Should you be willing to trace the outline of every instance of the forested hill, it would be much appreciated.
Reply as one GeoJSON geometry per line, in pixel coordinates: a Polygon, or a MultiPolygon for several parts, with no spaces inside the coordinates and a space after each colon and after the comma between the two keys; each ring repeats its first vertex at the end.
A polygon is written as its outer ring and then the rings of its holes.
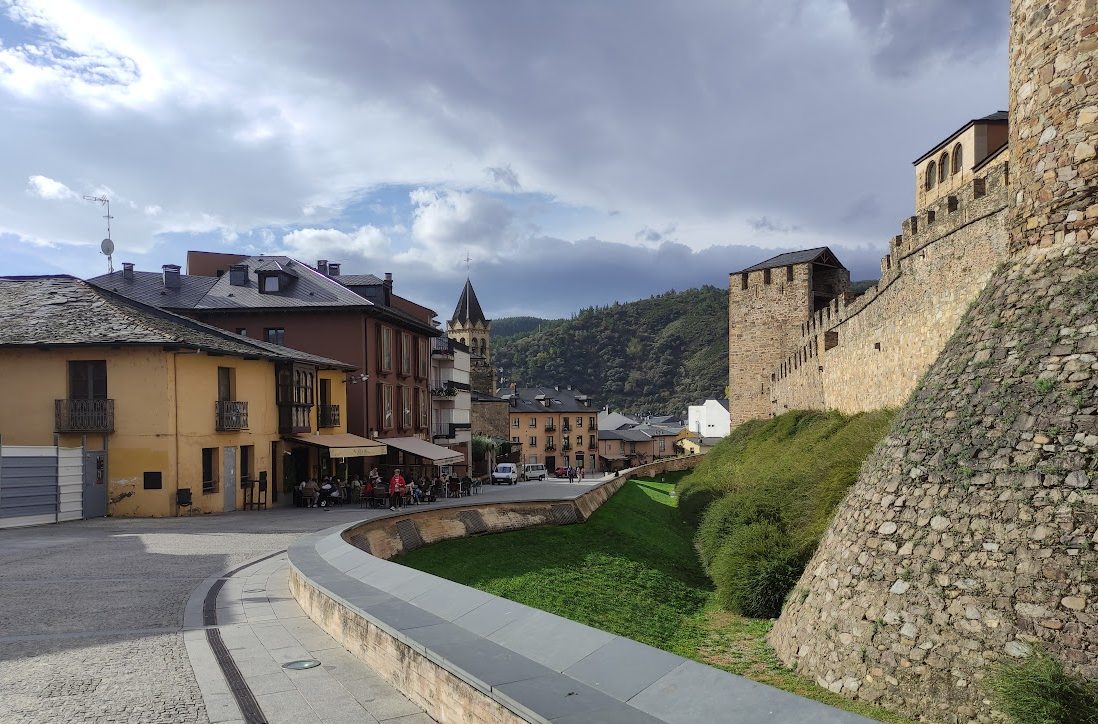
{"type": "Polygon", "coordinates": [[[522,386],[570,384],[591,395],[599,406],[609,404],[613,409],[636,413],[667,414],[684,413],[688,404],[701,399],[723,397],[728,381],[728,290],[707,286],[680,292],[673,291],[644,300],[582,310],[571,319],[541,321],[538,328],[511,336],[499,336],[496,331],[501,320],[493,320],[493,360],[500,374],[522,386]]]}

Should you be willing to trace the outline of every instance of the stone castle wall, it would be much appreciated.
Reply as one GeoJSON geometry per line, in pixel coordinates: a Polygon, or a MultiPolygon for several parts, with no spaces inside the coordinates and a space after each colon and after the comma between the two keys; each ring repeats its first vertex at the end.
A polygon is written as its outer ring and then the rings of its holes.
{"type": "Polygon", "coordinates": [[[1006,221],[1008,166],[1004,164],[905,221],[902,234],[890,240],[890,253],[882,259],[880,282],[848,305],[842,297],[801,325],[798,349],[771,370],[770,415],[794,409],[837,409],[848,414],[902,405],[955,331],[966,309],[985,285],[993,270],[1007,258],[1008,236],[1006,221]]]}
{"type": "Polygon", "coordinates": [[[811,266],[803,264],[792,267],[793,278],[789,280],[787,267],[749,272],[745,283],[740,273],[730,275],[729,334],[730,408],[733,427],[749,419],[768,417],[772,368],[797,342],[797,327],[810,313],[811,266]]]}
{"type": "Polygon", "coordinates": [[[998,721],[985,682],[991,665],[1041,647],[1081,676],[1098,679],[1098,171],[1093,152],[1098,139],[1098,2],[1093,0],[1011,0],[1011,172],[1007,221],[1011,253],[965,315],[958,329],[898,415],[890,433],[868,459],[859,478],[833,520],[770,636],[781,659],[830,689],[938,721],[998,721]]]}

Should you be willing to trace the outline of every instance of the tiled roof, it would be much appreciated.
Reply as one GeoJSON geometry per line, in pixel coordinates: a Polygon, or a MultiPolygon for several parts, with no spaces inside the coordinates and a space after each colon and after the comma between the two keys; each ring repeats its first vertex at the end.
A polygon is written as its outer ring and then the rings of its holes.
{"type": "Polygon", "coordinates": [[[616,412],[610,412],[600,411],[598,418],[598,425],[600,429],[613,430],[621,429],[623,427],[632,426],[637,424],[638,420],[616,412]]]}
{"type": "Polygon", "coordinates": [[[486,319],[469,279],[467,279],[451,320],[453,322],[464,324],[477,323],[485,324],[488,320],[486,319]]]}
{"type": "Polygon", "coordinates": [[[827,262],[842,267],[842,265],[827,246],[780,254],[750,267],[743,269],[737,273],[741,273],[813,262],[827,256],[827,262]]]}
{"type": "Polygon", "coordinates": [[[353,365],[233,334],[150,305],[143,304],[71,276],[60,275],[32,277],[0,277],[0,346],[129,345],[161,345],[190,347],[234,356],[303,361],[330,368],[353,369],[353,365]]]}
{"type": "Polygon", "coordinates": [[[978,123],[1009,123],[1009,111],[1000,110],[992,113],[980,118],[972,119],[967,122],[928,151],[911,163],[917,165],[930,156],[936,153],[960,134],[970,127],[978,123]]]}
{"type": "Polygon", "coordinates": [[[165,288],[162,273],[134,271],[132,279],[126,279],[121,270],[113,273],[90,279],[90,283],[144,304],[167,309],[189,309],[194,307],[210,290],[219,279],[215,277],[180,275],[180,288],[165,288]]]}
{"type": "Polygon", "coordinates": [[[346,286],[376,286],[384,284],[383,279],[371,274],[340,274],[342,275],[331,277],[346,286]]]}

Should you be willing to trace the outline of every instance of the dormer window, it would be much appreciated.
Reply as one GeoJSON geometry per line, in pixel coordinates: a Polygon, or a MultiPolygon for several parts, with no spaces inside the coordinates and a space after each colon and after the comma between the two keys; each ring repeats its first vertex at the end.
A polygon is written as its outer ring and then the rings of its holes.
{"type": "Polygon", "coordinates": [[[262,293],[278,293],[281,289],[279,273],[261,273],[259,275],[259,291],[262,293]]]}

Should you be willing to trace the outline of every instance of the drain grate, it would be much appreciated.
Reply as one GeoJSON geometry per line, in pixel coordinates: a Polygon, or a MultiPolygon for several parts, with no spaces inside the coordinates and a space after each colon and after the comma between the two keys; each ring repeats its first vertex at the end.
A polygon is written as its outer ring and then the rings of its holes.
{"type": "Polygon", "coordinates": [[[473,510],[466,510],[458,512],[457,516],[459,520],[463,525],[468,535],[477,535],[488,531],[488,527],[479,511],[473,510]]]}
{"type": "Polygon", "coordinates": [[[404,551],[409,551],[415,549],[424,545],[424,541],[414,522],[406,519],[397,522],[395,526],[397,533],[401,540],[404,551]]]}
{"type": "Polygon", "coordinates": [[[568,504],[552,505],[549,511],[549,521],[551,524],[562,525],[574,524],[579,522],[579,518],[575,506],[568,504]]]}

